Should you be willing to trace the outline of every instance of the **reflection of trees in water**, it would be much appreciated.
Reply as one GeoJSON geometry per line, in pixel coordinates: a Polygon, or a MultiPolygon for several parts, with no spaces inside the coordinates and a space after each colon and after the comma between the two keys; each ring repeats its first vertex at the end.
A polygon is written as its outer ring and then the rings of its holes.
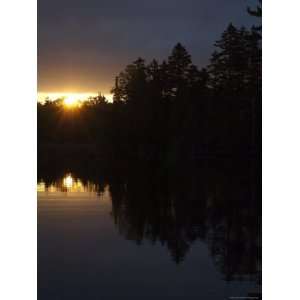
{"type": "Polygon", "coordinates": [[[95,192],[99,195],[103,194],[108,183],[107,179],[103,177],[103,174],[101,175],[94,169],[91,170],[86,164],[82,164],[76,167],[70,168],[62,163],[63,164],[58,163],[53,165],[51,160],[51,163],[44,166],[42,161],[39,165],[38,172],[38,176],[37,180],[39,184],[43,183],[45,191],[50,191],[54,189],[57,191],[64,192],[72,191],[74,192],[79,191],[84,191],[95,192]],[[65,180],[70,176],[72,178],[72,182],[69,187],[65,180]]]}
{"type": "Polygon", "coordinates": [[[135,241],[139,244],[146,240],[154,243],[159,242],[168,248],[173,260],[177,263],[183,261],[192,244],[198,239],[206,242],[215,263],[224,275],[226,280],[243,279],[249,276],[254,277],[259,273],[261,244],[260,239],[260,208],[261,204],[259,179],[250,164],[236,167],[229,163],[228,166],[204,165],[198,170],[186,169],[168,176],[159,176],[155,173],[131,175],[125,181],[111,182],[110,187],[112,202],[112,216],[120,233],[128,239],[135,241]]]}
{"type": "MultiPolygon", "coordinates": [[[[128,239],[140,244],[144,241],[163,244],[167,247],[174,262],[178,263],[182,262],[195,241],[200,240],[207,244],[215,264],[227,280],[250,278],[260,280],[261,250],[261,209],[260,170],[256,170],[257,162],[236,162],[220,160],[216,162],[207,161],[200,166],[188,167],[179,167],[171,171],[158,171],[148,167],[132,165],[129,172],[127,168],[123,172],[113,170],[107,176],[101,167],[90,168],[85,164],[73,171],[75,177],[79,178],[85,187],[89,182],[93,182],[99,194],[104,192],[105,187],[109,183],[112,205],[112,217],[121,235],[128,239]]],[[[43,172],[39,172],[39,178],[47,178],[44,183],[48,185],[56,182],[64,176],[66,172],[58,172],[56,168],[48,169],[43,172]]]]}

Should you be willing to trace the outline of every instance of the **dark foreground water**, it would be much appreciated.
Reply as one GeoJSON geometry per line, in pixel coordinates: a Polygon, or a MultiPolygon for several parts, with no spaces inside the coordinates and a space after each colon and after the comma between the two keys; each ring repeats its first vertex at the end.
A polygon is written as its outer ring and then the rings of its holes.
{"type": "Polygon", "coordinates": [[[117,175],[102,176],[101,168],[73,170],[69,167],[56,172],[44,170],[38,180],[38,300],[45,300],[97,300],[128,299],[132,300],[153,299],[203,299],[207,300],[236,299],[261,299],[261,230],[260,221],[261,209],[260,170],[254,161],[242,161],[237,163],[229,162],[208,162],[186,169],[159,172],[140,169],[136,171],[127,171],[117,175]]]}

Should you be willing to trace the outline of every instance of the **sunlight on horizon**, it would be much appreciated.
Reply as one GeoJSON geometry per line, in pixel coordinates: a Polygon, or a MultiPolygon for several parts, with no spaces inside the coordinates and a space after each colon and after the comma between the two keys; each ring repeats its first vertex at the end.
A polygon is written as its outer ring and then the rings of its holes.
{"type": "MultiPolygon", "coordinates": [[[[98,93],[90,92],[81,93],[71,92],[38,92],[38,102],[39,102],[43,103],[47,98],[51,101],[54,101],[58,99],[64,98],[64,103],[68,106],[72,106],[77,102],[88,100],[89,97],[94,97],[98,95],[98,93]]],[[[108,102],[112,102],[113,96],[112,94],[101,94],[106,98],[108,102]]]]}
{"type": "Polygon", "coordinates": [[[71,94],[65,97],[64,98],[63,102],[64,104],[67,108],[71,108],[80,107],[81,103],[76,94],[71,94]]]}

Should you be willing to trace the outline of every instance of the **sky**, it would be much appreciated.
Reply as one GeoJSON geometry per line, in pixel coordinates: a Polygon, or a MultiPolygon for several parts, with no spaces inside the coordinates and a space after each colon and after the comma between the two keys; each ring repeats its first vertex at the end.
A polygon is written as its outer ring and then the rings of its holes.
{"type": "Polygon", "coordinates": [[[256,23],[255,19],[247,14],[247,6],[255,6],[257,1],[251,0],[108,0],[38,0],[38,90],[40,94],[69,92],[74,93],[98,93],[109,94],[110,90],[113,85],[115,76],[127,65],[139,57],[145,58],[148,62],[155,57],[160,61],[168,57],[174,45],[178,42],[182,43],[192,56],[193,62],[200,67],[204,67],[208,62],[213,49],[213,45],[230,22],[237,26],[243,25],[249,27],[256,23]]]}

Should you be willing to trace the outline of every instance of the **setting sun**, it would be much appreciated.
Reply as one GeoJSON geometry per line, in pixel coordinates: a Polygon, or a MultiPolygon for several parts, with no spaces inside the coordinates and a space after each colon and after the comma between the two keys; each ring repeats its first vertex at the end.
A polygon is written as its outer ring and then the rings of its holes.
{"type": "Polygon", "coordinates": [[[72,107],[79,106],[80,102],[79,98],[77,94],[70,94],[66,96],[63,101],[64,101],[64,105],[67,107],[72,107]]]}

